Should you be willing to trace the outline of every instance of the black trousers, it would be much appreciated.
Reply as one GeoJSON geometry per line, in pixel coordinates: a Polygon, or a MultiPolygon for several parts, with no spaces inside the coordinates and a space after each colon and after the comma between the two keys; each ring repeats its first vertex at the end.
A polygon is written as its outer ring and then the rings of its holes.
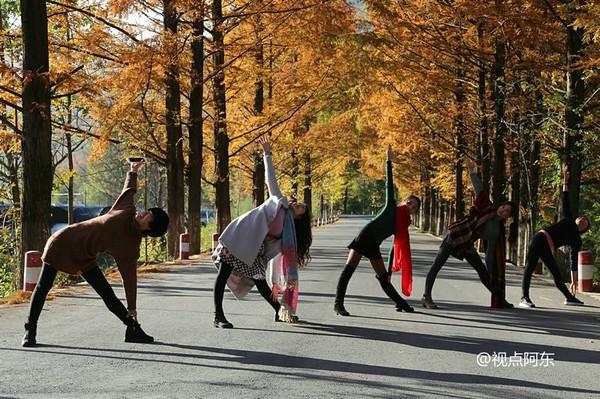
{"type": "MultiPolygon", "coordinates": [[[[426,278],[426,283],[424,295],[430,297],[436,277],[439,272],[448,259],[450,255],[455,256],[455,250],[449,242],[447,236],[446,236],[439,248],[438,253],[430,269],[426,278]]],[[[474,248],[465,253],[464,258],[476,271],[482,284],[491,292],[492,292],[489,273],[485,265],[474,248]]]]}
{"type": "MultiPolygon", "coordinates": [[[[222,262],[215,282],[213,294],[215,310],[215,314],[219,316],[224,316],[223,305],[223,300],[226,283],[234,267],[224,262],[222,262]]],[[[274,310],[278,311],[280,306],[278,302],[272,300],[272,291],[265,280],[252,279],[254,282],[262,297],[272,306],[274,310]]]]}
{"type": "MultiPolygon", "coordinates": [[[[125,323],[127,319],[127,310],[120,300],[116,296],[112,288],[108,283],[105,277],[99,267],[94,268],[82,274],[82,276],[103,300],[109,310],[125,323]]],[[[57,270],[47,263],[44,263],[42,269],[40,277],[32,295],[27,323],[31,326],[36,326],[48,293],[52,287],[57,274],[57,270]]]]}
{"type": "Polygon", "coordinates": [[[541,259],[551,273],[553,277],[555,285],[567,299],[573,298],[573,296],[562,280],[559,268],[548,244],[546,237],[543,233],[539,232],[531,239],[528,250],[527,262],[523,277],[522,286],[522,296],[528,298],[530,289],[531,278],[536,265],[539,259],[541,259]]]}

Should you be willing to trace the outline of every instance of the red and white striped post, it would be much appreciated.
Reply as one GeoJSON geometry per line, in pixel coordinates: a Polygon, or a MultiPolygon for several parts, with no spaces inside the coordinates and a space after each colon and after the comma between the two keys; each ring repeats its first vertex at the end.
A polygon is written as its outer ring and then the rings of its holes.
{"type": "Polygon", "coordinates": [[[591,292],[593,283],[593,270],[594,268],[592,252],[590,251],[580,251],[578,254],[578,290],[582,292],[591,292]]]}
{"type": "Polygon", "coordinates": [[[218,239],[219,241],[220,234],[218,233],[214,233],[212,236],[212,250],[214,251],[218,245],[219,244],[218,239]]]}
{"type": "Polygon", "coordinates": [[[181,233],[179,239],[180,237],[179,248],[179,258],[183,260],[185,260],[189,259],[190,238],[188,233],[181,233]]]}
{"type": "Polygon", "coordinates": [[[42,252],[33,250],[26,252],[25,257],[24,283],[23,290],[26,291],[33,291],[36,286],[41,272],[42,266],[42,258],[41,260],[42,252]]]}

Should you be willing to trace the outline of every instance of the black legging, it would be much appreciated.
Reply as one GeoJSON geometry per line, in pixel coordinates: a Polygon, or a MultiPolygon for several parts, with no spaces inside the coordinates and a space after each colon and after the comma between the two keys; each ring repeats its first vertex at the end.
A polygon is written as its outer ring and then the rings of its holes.
{"type": "Polygon", "coordinates": [[[556,286],[568,300],[574,297],[573,296],[562,280],[559,269],[548,243],[546,237],[543,232],[538,232],[531,241],[528,249],[527,262],[523,277],[522,286],[522,296],[529,299],[530,284],[532,275],[539,258],[543,262],[552,274],[556,286]]]}
{"type": "MultiPolygon", "coordinates": [[[[82,274],[82,276],[103,300],[109,310],[127,325],[127,310],[120,300],[116,296],[116,295],[98,266],[82,274]]],[[[48,293],[52,287],[58,270],[44,262],[40,277],[32,295],[27,323],[32,326],[36,326],[48,293]]]]}
{"type": "MultiPolygon", "coordinates": [[[[430,298],[434,283],[438,273],[446,262],[450,255],[454,255],[455,249],[449,244],[447,236],[440,246],[438,253],[427,275],[424,295],[430,298]]],[[[492,292],[489,273],[485,265],[478,254],[473,248],[466,251],[464,255],[465,260],[475,269],[479,276],[479,278],[483,285],[491,292],[492,292]]]]}
{"type": "MultiPolygon", "coordinates": [[[[223,305],[223,300],[226,283],[233,269],[230,265],[222,261],[219,272],[215,281],[214,290],[214,296],[215,314],[218,316],[224,316],[223,305]]],[[[272,299],[272,291],[265,279],[253,279],[254,282],[258,290],[264,299],[271,305],[274,310],[279,311],[280,304],[272,299]]]]}

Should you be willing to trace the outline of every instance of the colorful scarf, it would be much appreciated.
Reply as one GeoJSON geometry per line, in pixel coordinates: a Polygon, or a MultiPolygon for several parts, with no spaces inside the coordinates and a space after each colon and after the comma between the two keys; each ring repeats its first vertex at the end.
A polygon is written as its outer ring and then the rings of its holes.
{"type": "Polygon", "coordinates": [[[462,260],[466,251],[471,248],[473,244],[479,237],[482,227],[490,220],[496,216],[496,210],[490,200],[487,192],[483,191],[476,196],[472,206],[469,211],[469,215],[460,220],[450,224],[448,228],[448,233],[451,245],[456,249],[457,258],[462,260]]]}
{"type": "Polygon", "coordinates": [[[282,276],[284,280],[284,287],[282,295],[282,313],[287,313],[294,315],[297,307],[299,287],[298,286],[298,275],[297,246],[296,233],[292,209],[286,209],[285,214],[282,236],[281,247],[282,248],[281,265],[282,276]],[[295,280],[295,284],[291,286],[287,283],[291,280],[295,280]]]}
{"type": "Polygon", "coordinates": [[[410,214],[407,206],[403,204],[396,208],[395,234],[393,247],[394,257],[391,271],[394,272],[399,271],[401,274],[401,283],[402,293],[406,296],[410,296],[412,292],[412,282],[413,278],[412,273],[412,263],[410,243],[408,228],[411,223],[410,214]]]}

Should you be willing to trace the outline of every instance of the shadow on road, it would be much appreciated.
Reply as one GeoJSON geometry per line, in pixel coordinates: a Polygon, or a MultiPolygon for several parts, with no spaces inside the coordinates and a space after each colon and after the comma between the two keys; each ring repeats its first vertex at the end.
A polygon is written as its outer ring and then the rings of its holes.
{"type": "MultiPolygon", "coordinates": [[[[100,358],[138,362],[156,362],[164,364],[217,368],[233,371],[240,370],[279,375],[289,378],[300,378],[327,381],[334,383],[349,384],[422,393],[443,393],[447,397],[449,387],[447,383],[457,384],[454,388],[467,390],[471,397],[493,396],[504,397],[511,394],[511,388],[517,388],[520,397],[540,398],[540,391],[529,394],[521,388],[591,394],[600,394],[597,390],[582,389],[525,381],[518,379],[461,373],[437,372],[373,365],[259,351],[158,342],[145,348],[172,348],[186,352],[172,351],[111,349],[56,345],[44,345],[30,349],[0,348],[0,350],[21,351],[82,357],[100,358]],[[380,381],[368,380],[363,376],[374,376],[397,377],[410,380],[419,380],[426,386],[418,389],[406,387],[406,381],[395,384],[380,381]],[[344,375],[325,375],[308,373],[311,371],[321,371],[341,373],[344,375]],[[205,364],[206,361],[223,362],[223,365],[205,364]],[[235,366],[235,364],[249,366],[245,367],[235,366]],[[144,357],[153,355],[159,358],[144,357]]],[[[334,332],[346,336],[364,337],[376,341],[409,343],[418,339],[423,347],[437,347],[462,350],[472,354],[476,350],[485,350],[483,343],[473,339],[456,337],[448,338],[429,336],[422,334],[412,338],[410,333],[400,333],[367,328],[330,325],[317,323],[304,323],[302,327],[323,331],[334,332]]]]}

